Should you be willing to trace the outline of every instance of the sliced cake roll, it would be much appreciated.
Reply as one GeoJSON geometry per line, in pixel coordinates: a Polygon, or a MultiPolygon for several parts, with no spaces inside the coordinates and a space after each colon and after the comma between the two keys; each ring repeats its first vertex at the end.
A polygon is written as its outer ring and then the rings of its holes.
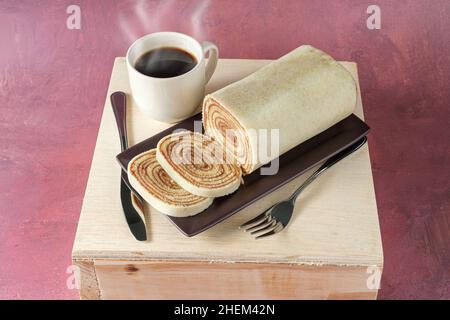
{"type": "Polygon", "coordinates": [[[195,132],[185,131],[169,135],[160,140],[157,147],[157,160],[170,176],[174,180],[182,187],[188,191],[199,196],[208,197],[219,197],[232,193],[240,186],[242,173],[233,156],[227,153],[223,145],[220,144],[209,137],[195,132]]]}
{"type": "Polygon", "coordinates": [[[351,74],[340,64],[327,54],[310,46],[301,46],[279,59],[270,63],[247,77],[206,96],[203,105],[203,122],[205,133],[223,145],[227,144],[232,151],[241,167],[244,174],[250,174],[261,166],[328,128],[352,114],[357,103],[357,86],[351,74]],[[279,131],[278,152],[270,153],[257,134],[250,134],[262,130],[279,131]],[[261,158],[260,154],[271,154],[266,158],[261,158]],[[234,135],[228,136],[227,132],[234,132],[234,135]]]}
{"type": "Polygon", "coordinates": [[[180,187],[166,172],[159,164],[156,158],[156,148],[132,158],[128,166],[128,179],[133,187],[148,203],[161,212],[170,216],[183,217],[191,216],[201,212],[212,204],[213,199],[199,196],[193,194],[180,187]]]}

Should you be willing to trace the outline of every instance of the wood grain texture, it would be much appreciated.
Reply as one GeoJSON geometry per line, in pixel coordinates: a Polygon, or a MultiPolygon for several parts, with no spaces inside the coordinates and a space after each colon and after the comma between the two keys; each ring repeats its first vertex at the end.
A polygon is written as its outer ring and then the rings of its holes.
{"type": "MultiPolygon", "coordinates": [[[[273,237],[256,241],[237,227],[241,224],[273,204],[288,197],[309,174],[300,177],[216,226],[192,238],[184,237],[164,216],[149,206],[145,207],[149,217],[148,242],[137,242],[130,234],[122,213],[119,194],[120,168],[114,157],[121,150],[109,99],[107,98],[94,156],[73,251],[73,259],[173,260],[274,263],[331,264],[335,265],[382,266],[382,248],[367,145],[325,174],[306,190],[297,202],[292,223],[281,233],[273,237]]],[[[265,65],[270,61],[226,60],[219,61],[217,70],[206,91],[211,91],[237,80],[265,65]]],[[[134,144],[170,126],[150,119],[142,115],[129,98],[128,127],[130,143],[134,144]]],[[[115,62],[108,94],[118,90],[130,93],[124,59],[119,57],[115,62]]],[[[357,80],[356,65],[352,63],[342,63],[348,68],[357,80]]],[[[355,113],[362,118],[362,106],[359,98],[355,113]]]]}
{"type": "Polygon", "coordinates": [[[79,278],[78,278],[80,293],[80,298],[83,300],[99,300],[101,297],[98,282],[98,280],[93,260],[74,260],[74,265],[79,268],[79,278]]]}
{"type": "Polygon", "coordinates": [[[248,263],[211,263],[207,264],[198,262],[164,262],[108,261],[96,260],[95,265],[102,299],[189,299],[200,300],[213,299],[375,299],[379,290],[367,288],[367,268],[357,267],[321,266],[323,267],[282,264],[275,265],[248,263]]]}
{"type": "Polygon", "coordinates": [[[450,161],[450,118],[448,114],[450,99],[450,41],[450,2],[446,0],[408,0],[404,1],[378,0],[373,4],[358,0],[335,1],[323,0],[169,1],[76,0],[82,12],[81,30],[67,30],[66,24],[68,1],[3,0],[0,4],[0,36],[5,44],[0,52],[0,193],[0,299],[79,299],[78,291],[66,288],[67,268],[71,263],[71,252],[102,113],[112,65],[115,57],[124,55],[128,46],[138,37],[147,33],[165,30],[185,32],[201,40],[211,40],[219,46],[222,58],[275,59],[302,44],[312,44],[339,59],[358,62],[366,119],[372,128],[369,143],[385,258],[379,299],[425,298],[450,299],[450,161]],[[380,5],[382,15],[382,30],[369,30],[366,26],[368,4],[380,5]]]}

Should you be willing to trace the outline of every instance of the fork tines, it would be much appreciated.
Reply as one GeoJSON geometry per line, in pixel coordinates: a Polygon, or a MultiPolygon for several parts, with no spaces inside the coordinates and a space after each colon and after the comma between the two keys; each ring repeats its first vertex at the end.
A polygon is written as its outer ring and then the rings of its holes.
{"type": "Polygon", "coordinates": [[[283,229],[283,225],[278,221],[270,215],[271,208],[254,218],[241,225],[240,228],[242,229],[246,227],[245,232],[250,232],[251,235],[255,235],[255,239],[258,239],[275,234],[283,229]]]}

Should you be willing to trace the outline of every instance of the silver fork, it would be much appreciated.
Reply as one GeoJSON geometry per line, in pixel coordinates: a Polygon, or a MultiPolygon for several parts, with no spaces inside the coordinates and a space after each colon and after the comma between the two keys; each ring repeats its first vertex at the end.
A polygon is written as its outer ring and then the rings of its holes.
{"type": "Polygon", "coordinates": [[[268,209],[261,214],[241,225],[239,228],[248,228],[244,230],[255,236],[255,239],[266,237],[277,233],[284,229],[291,219],[294,209],[295,201],[305,188],[324,172],[338,162],[354,152],[366,143],[367,139],[368,138],[364,137],[353,144],[330,158],[322,165],[286,200],[279,202],[268,209]]]}

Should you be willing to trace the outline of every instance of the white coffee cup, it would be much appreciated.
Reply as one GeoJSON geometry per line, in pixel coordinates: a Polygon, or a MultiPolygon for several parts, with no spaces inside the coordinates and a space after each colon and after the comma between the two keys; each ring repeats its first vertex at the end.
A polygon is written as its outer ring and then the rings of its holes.
{"type": "Polygon", "coordinates": [[[192,115],[201,103],[203,99],[205,90],[205,86],[212,76],[216,67],[219,53],[217,48],[213,43],[205,41],[201,44],[190,36],[184,34],[173,32],[159,32],[144,36],[133,43],[127,51],[126,60],[132,95],[136,105],[145,113],[155,120],[171,123],[180,121],[192,115]],[[175,77],[165,78],[158,78],[145,75],[135,69],[136,61],[145,53],[151,50],[163,47],[174,47],[186,51],[196,58],[197,62],[196,66],[188,72],[175,77]],[[209,50],[209,56],[208,63],[205,62],[205,55],[209,50]]]}

